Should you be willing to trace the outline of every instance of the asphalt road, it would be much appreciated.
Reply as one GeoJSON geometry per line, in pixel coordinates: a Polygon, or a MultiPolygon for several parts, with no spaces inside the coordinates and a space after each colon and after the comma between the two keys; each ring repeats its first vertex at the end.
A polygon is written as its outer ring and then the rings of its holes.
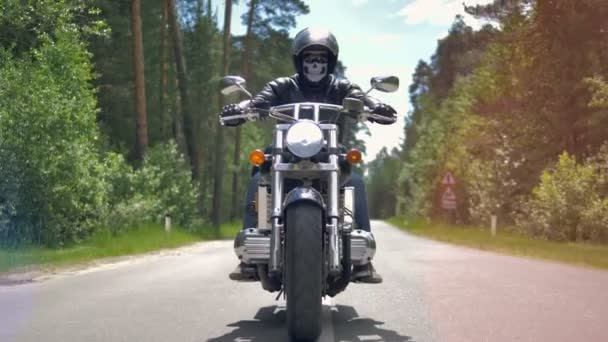
{"type": "MultiPolygon", "coordinates": [[[[500,255],[452,246],[410,236],[382,222],[373,222],[379,248],[374,264],[386,279],[382,285],[352,284],[345,293],[325,302],[323,317],[324,326],[321,341],[608,341],[608,273],[554,263],[500,255]]],[[[230,240],[199,244],[174,251],[134,258],[90,269],[63,273],[32,283],[0,287],[0,342],[27,341],[286,341],[284,301],[275,301],[274,295],[264,292],[257,283],[235,283],[228,280],[227,274],[236,264],[230,240]]]]}

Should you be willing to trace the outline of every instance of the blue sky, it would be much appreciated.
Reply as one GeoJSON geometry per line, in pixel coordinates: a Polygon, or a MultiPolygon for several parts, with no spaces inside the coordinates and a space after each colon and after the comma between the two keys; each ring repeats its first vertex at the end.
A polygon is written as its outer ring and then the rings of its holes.
{"type": "MultiPolygon", "coordinates": [[[[405,117],[410,109],[408,91],[412,73],[420,59],[428,60],[436,48],[437,40],[445,36],[455,16],[464,13],[462,6],[463,1],[470,5],[492,2],[487,0],[303,0],[310,6],[310,14],[299,17],[297,27],[293,31],[294,36],[300,29],[310,26],[325,27],[334,33],[340,45],[340,58],[347,67],[346,76],[366,90],[369,85],[369,79],[374,76],[394,74],[400,78],[401,86],[398,92],[389,94],[373,92],[374,96],[394,106],[399,114],[399,122],[390,126],[368,124],[372,136],[365,136],[367,151],[366,160],[370,162],[383,147],[392,148],[398,146],[404,137],[403,130],[405,117]]],[[[246,11],[247,0],[242,0],[233,10],[232,28],[233,34],[243,34],[245,29],[241,24],[240,16],[246,11]]],[[[223,21],[223,1],[218,1],[218,18],[223,21]]],[[[465,21],[475,27],[481,25],[469,16],[465,15],[465,21]]]]}

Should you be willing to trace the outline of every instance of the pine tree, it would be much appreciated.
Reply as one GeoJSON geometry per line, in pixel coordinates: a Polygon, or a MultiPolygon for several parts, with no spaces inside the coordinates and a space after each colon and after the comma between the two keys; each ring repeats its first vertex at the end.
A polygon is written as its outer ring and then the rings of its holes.
{"type": "MultiPolygon", "coordinates": [[[[223,142],[224,136],[222,130],[223,128],[218,123],[217,128],[215,154],[215,166],[214,189],[212,216],[213,225],[218,230],[221,222],[221,207],[223,194],[222,192],[223,184],[224,156],[225,151],[223,150],[224,146],[223,142]]],[[[223,34],[223,50],[222,69],[224,75],[228,74],[230,63],[230,49],[231,45],[230,41],[231,35],[231,24],[232,2],[231,0],[226,0],[225,5],[224,27],[223,34]]]]}
{"type": "Polygon", "coordinates": [[[146,101],[145,85],[144,62],[143,43],[141,17],[141,0],[131,0],[131,24],[133,36],[133,71],[135,91],[134,98],[136,117],[136,144],[137,158],[142,162],[144,158],[148,144],[146,101]]]}

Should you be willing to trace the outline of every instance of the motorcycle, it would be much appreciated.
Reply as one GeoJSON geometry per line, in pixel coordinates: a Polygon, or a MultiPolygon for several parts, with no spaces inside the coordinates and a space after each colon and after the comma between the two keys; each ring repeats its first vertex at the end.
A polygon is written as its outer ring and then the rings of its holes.
{"type": "MultiPolygon", "coordinates": [[[[366,265],[375,255],[376,243],[372,233],[354,228],[354,187],[346,186],[352,167],[361,161],[361,152],[356,149],[345,150],[338,143],[338,120],[342,114],[362,120],[394,121],[394,119],[374,114],[357,98],[345,98],[342,105],[309,102],[280,105],[266,110],[249,107],[252,96],[245,86],[246,81],[240,76],[225,76],[222,95],[240,92],[250,97],[240,105],[247,108],[243,114],[219,118],[222,124],[231,120],[256,121],[262,116],[277,120],[272,147],[265,151],[258,149],[251,152],[249,159],[260,174],[255,203],[258,227],[247,227],[235,237],[234,249],[237,256],[244,263],[254,265],[257,272],[254,279],[260,281],[264,290],[286,295],[287,331],[294,340],[312,341],[321,334],[322,297],[327,295],[332,297],[345,290],[351,280],[352,265],[366,265]]],[[[365,94],[375,89],[384,92],[395,92],[399,87],[399,78],[392,76],[371,78],[371,88],[365,94]]]]}

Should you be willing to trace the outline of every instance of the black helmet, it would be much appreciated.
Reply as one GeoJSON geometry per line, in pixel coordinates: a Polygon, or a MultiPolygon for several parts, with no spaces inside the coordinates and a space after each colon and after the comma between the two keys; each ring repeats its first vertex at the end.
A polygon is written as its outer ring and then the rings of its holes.
{"type": "Polygon", "coordinates": [[[326,29],[314,28],[306,28],[298,33],[295,37],[293,48],[293,58],[295,67],[299,74],[302,74],[302,53],[306,48],[313,47],[321,47],[327,49],[329,53],[328,73],[333,73],[337,62],[339,51],[339,47],[336,39],[334,35],[326,29]]]}

